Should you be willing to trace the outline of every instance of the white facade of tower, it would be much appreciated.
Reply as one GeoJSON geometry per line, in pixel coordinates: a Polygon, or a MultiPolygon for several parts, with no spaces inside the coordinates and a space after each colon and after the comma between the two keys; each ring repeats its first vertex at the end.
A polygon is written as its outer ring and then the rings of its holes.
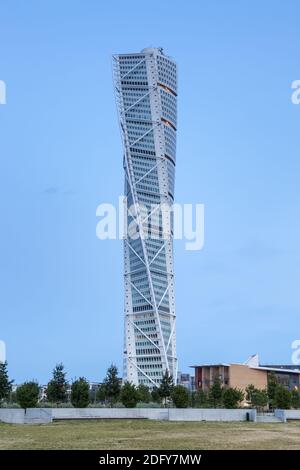
{"type": "Polygon", "coordinates": [[[177,97],[177,67],[173,60],[163,54],[162,49],[150,48],[137,53],[117,55],[113,56],[114,81],[124,152],[125,192],[127,207],[132,209],[126,221],[128,227],[136,227],[135,236],[131,236],[130,229],[124,241],[125,322],[124,327],[124,379],[137,385],[142,383],[152,388],[158,386],[166,369],[176,379],[177,372],[173,253],[173,224],[168,211],[160,210],[162,206],[171,209],[174,199],[174,186],[176,155],[177,97]]]}

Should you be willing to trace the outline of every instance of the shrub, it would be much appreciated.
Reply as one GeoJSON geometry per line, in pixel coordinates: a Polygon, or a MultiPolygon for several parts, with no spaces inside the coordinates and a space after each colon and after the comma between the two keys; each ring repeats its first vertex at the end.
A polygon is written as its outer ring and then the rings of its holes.
{"type": "Polygon", "coordinates": [[[195,407],[201,408],[205,408],[209,407],[209,404],[208,393],[201,389],[197,391],[194,396],[194,403],[195,407]]]}
{"type": "Polygon", "coordinates": [[[104,383],[102,383],[98,388],[96,395],[96,400],[102,403],[105,403],[106,401],[107,394],[106,387],[104,383]]]}
{"type": "Polygon", "coordinates": [[[292,400],[291,393],[288,389],[281,385],[277,385],[274,398],[274,405],[276,408],[283,409],[290,409],[292,400]]]}
{"type": "Polygon", "coordinates": [[[3,401],[8,400],[9,397],[11,392],[12,386],[13,381],[10,381],[9,378],[7,367],[7,362],[1,362],[0,360],[0,407],[2,402],[3,401]]]}
{"type": "Polygon", "coordinates": [[[152,402],[156,403],[161,404],[162,399],[161,398],[159,391],[160,390],[156,387],[154,387],[151,392],[151,398],[152,402]]]}
{"type": "Polygon", "coordinates": [[[261,389],[257,389],[254,385],[250,384],[246,389],[246,398],[249,403],[255,408],[260,409],[262,409],[268,405],[269,399],[267,390],[261,389]]]}
{"type": "Polygon", "coordinates": [[[80,377],[80,378],[72,383],[71,390],[71,402],[74,407],[80,408],[84,408],[88,406],[89,402],[89,385],[85,378],[84,377],[80,377]]]}
{"type": "Polygon", "coordinates": [[[143,384],[139,384],[137,388],[138,396],[138,400],[139,402],[148,403],[151,401],[151,394],[149,389],[150,388],[143,384]]]}
{"type": "Polygon", "coordinates": [[[47,386],[46,393],[48,401],[58,404],[67,401],[67,387],[68,385],[66,379],[66,373],[64,370],[64,365],[61,363],[56,365],[53,371],[53,376],[47,386]]]}
{"type": "Polygon", "coordinates": [[[253,384],[249,384],[246,388],[246,400],[251,403],[252,401],[252,397],[253,393],[257,390],[253,384]]]}
{"type": "Polygon", "coordinates": [[[185,387],[181,385],[176,385],[178,386],[174,386],[171,393],[171,397],[176,408],[187,408],[189,403],[189,392],[186,387],[185,387]]]}
{"type": "Polygon", "coordinates": [[[251,402],[252,406],[258,409],[262,409],[268,405],[268,395],[266,390],[255,389],[253,392],[251,402]]]}
{"type": "Polygon", "coordinates": [[[299,390],[295,389],[293,389],[291,393],[291,406],[295,409],[299,409],[300,407],[300,394],[299,390]]]}
{"type": "Polygon", "coordinates": [[[21,386],[18,386],[16,394],[17,402],[21,407],[22,408],[26,409],[27,408],[32,408],[36,407],[38,401],[39,395],[39,386],[37,382],[33,381],[23,383],[21,386]]]}
{"type": "Polygon", "coordinates": [[[275,404],[275,396],[277,388],[278,385],[276,376],[274,372],[270,372],[272,373],[268,374],[268,378],[267,391],[269,400],[269,404],[271,408],[274,408],[275,404]]]}
{"type": "Polygon", "coordinates": [[[172,375],[170,375],[168,370],[166,370],[162,378],[158,391],[161,398],[164,402],[165,407],[167,403],[167,399],[171,397],[171,393],[174,386],[174,383],[172,375]]]}
{"type": "Polygon", "coordinates": [[[119,397],[121,388],[118,376],[118,370],[116,366],[112,364],[107,370],[107,374],[104,380],[103,385],[104,385],[103,389],[105,396],[105,400],[106,398],[109,402],[111,407],[112,407],[119,397]]]}
{"type": "Polygon", "coordinates": [[[223,392],[221,384],[219,377],[216,377],[211,387],[210,387],[208,396],[209,402],[213,407],[218,407],[222,405],[222,396],[223,392]]]}
{"type": "Polygon", "coordinates": [[[128,382],[126,382],[122,387],[120,396],[122,404],[127,408],[135,408],[139,399],[139,396],[137,388],[132,384],[128,382]]]}
{"type": "Polygon", "coordinates": [[[244,398],[244,393],[242,390],[235,388],[227,388],[223,390],[223,403],[225,407],[230,409],[237,408],[243,400],[244,398]]]}

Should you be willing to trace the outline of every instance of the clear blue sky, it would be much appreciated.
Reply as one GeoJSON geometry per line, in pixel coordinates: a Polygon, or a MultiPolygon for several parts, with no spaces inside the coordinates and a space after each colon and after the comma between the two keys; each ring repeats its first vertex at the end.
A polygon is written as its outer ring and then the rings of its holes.
{"type": "Polygon", "coordinates": [[[7,104],[0,107],[0,209],[1,219],[0,242],[0,338],[6,341],[10,373],[17,382],[32,378],[46,383],[56,362],[63,361],[71,378],[82,374],[91,380],[101,380],[110,362],[122,366],[123,318],[123,266],[121,241],[99,241],[95,234],[97,205],[102,202],[116,202],[123,189],[122,153],[111,76],[111,54],[137,52],[148,46],[161,46],[178,61],[179,68],[179,108],[176,198],[179,203],[205,203],[205,248],[198,252],[185,251],[183,241],[175,244],[178,355],[180,369],[187,371],[190,364],[219,361],[243,361],[252,353],[259,352],[263,362],[290,362],[292,340],[300,338],[299,318],[300,240],[299,145],[300,106],[291,104],[291,81],[300,79],[299,58],[299,28],[300,6],[299,1],[156,1],[149,2],[133,1],[20,1],[0,0],[0,78],[7,84],[7,104]]]}

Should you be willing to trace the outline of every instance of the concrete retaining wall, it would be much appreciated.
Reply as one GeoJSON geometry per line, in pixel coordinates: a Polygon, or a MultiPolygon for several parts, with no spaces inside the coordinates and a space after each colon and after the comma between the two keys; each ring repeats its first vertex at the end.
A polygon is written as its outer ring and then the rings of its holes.
{"type": "Polygon", "coordinates": [[[284,410],[286,420],[296,420],[300,419],[300,410],[284,410]]]}
{"type": "Polygon", "coordinates": [[[52,422],[52,409],[44,408],[27,408],[26,411],[24,418],[24,423],[27,424],[44,424],[52,422]]]}
{"type": "Polygon", "coordinates": [[[238,409],[193,409],[189,408],[183,409],[177,409],[169,408],[169,421],[235,421],[247,421],[247,413],[249,413],[249,421],[256,421],[256,410],[238,409]]]}
{"type": "MultiPolygon", "coordinates": [[[[82,409],[76,408],[35,408],[27,409],[25,414],[24,409],[14,409],[0,408],[0,421],[7,423],[18,424],[34,424],[49,423],[53,420],[82,419],[146,419],[176,421],[246,421],[249,413],[249,420],[257,422],[257,414],[255,409],[198,409],[194,408],[178,409],[172,408],[168,409],[158,408],[134,408],[130,409],[122,408],[86,408],[82,409]]],[[[300,420],[300,410],[275,410],[274,417],[283,422],[290,420],[300,420]]]]}
{"type": "Polygon", "coordinates": [[[35,424],[48,423],[54,420],[83,419],[145,419],[158,420],[181,421],[246,421],[248,412],[250,421],[256,421],[256,410],[232,409],[234,410],[224,409],[176,409],[172,408],[168,409],[158,408],[133,408],[131,409],[121,408],[32,408],[26,410],[26,414],[23,409],[0,409],[0,420],[7,423],[30,424],[35,424]]]}
{"type": "Polygon", "coordinates": [[[52,422],[52,410],[43,408],[29,408],[25,410],[23,409],[10,409],[0,408],[0,421],[7,423],[16,424],[36,424],[47,423],[52,422]]]}
{"type": "Polygon", "coordinates": [[[164,420],[168,420],[168,409],[152,408],[133,408],[129,409],[123,408],[82,408],[84,409],[76,408],[52,408],[52,418],[57,420],[62,419],[143,419],[164,420]]]}
{"type": "Polygon", "coordinates": [[[300,410],[282,410],[276,409],[274,413],[276,417],[278,417],[281,421],[285,422],[288,420],[300,420],[300,410]]]}
{"type": "Polygon", "coordinates": [[[138,408],[133,409],[119,408],[100,408],[70,409],[54,408],[52,414],[53,419],[139,419],[165,420],[174,421],[246,421],[248,412],[250,421],[256,421],[256,410],[250,410],[236,409],[232,410],[226,409],[176,409],[172,408],[168,409],[138,408]]]}
{"type": "Polygon", "coordinates": [[[279,421],[286,422],[286,419],[285,414],[287,410],[285,410],[275,409],[274,412],[274,416],[279,419],[281,420],[279,421]]]}
{"type": "Polygon", "coordinates": [[[24,418],[25,412],[24,414],[24,409],[12,409],[0,408],[0,421],[7,423],[16,424],[23,424],[24,422],[24,418]]]}

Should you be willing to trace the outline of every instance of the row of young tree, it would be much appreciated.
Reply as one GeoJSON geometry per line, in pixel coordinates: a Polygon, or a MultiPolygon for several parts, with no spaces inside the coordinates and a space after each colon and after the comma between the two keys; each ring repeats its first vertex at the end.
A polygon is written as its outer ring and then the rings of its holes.
{"type": "Polygon", "coordinates": [[[278,383],[275,374],[271,373],[268,378],[268,384],[266,389],[257,389],[253,384],[248,385],[245,391],[235,388],[222,387],[220,379],[216,378],[210,388],[207,392],[200,390],[193,395],[192,400],[192,406],[203,407],[214,407],[237,408],[241,406],[242,402],[247,402],[249,406],[259,410],[280,408],[279,409],[300,409],[300,393],[298,389],[289,390],[283,385],[278,383]]]}
{"type": "MultiPolygon", "coordinates": [[[[108,368],[106,376],[103,381],[92,394],[88,382],[84,377],[80,377],[69,385],[63,364],[57,364],[53,371],[52,377],[45,390],[45,400],[57,406],[69,402],[75,407],[82,408],[86,407],[91,403],[100,403],[104,406],[113,407],[120,403],[127,408],[136,407],[139,402],[147,404],[154,403],[166,406],[172,405],[178,408],[192,407],[215,408],[219,407],[232,408],[238,408],[246,400],[250,406],[258,409],[275,408],[288,409],[292,408],[300,409],[300,392],[296,389],[290,391],[282,385],[277,383],[275,374],[270,374],[267,389],[258,389],[251,385],[247,387],[245,392],[237,388],[222,387],[220,379],[216,378],[208,391],[200,390],[196,392],[191,392],[181,385],[175,385],[171,376],[166,372],[159,386],[151,390],[141,383],[138,387],[128,382],[121,385],[116,365],[112,365],[108,368]]],[[[3,402],[15,401],[23,408],[35,407],[41,399],[41,388],[36,381],[28,381],[17,387],[15,395],[12,399],[12,382],[8,376],[7,363],[0,363],[0,407],[3,402]]]]}
{"type": "Polygon", "coordinates": [[[149,388],[142,384],[137,387],[129,383],[125,383],[120,389],[114,379],[113,366],[109,370],[106,378],[103,384],[99,387],[97,395],[97,400],[113,406],[116,402],[121,401],[125,407],[135,407],[139,401],[145,403],[153,402],[162,403],[166,406],[171,403],[177,408],[194,407],[216,408],[221,407],[232,409],[240,407],[246,401],[248,405],[259,410],[279,408],[282,409],[300,409],[300,391],[296,388],[291,391],[277,382],[275,374],[269,374],[268,385],[266,389],[259,389],[251,384],[247,387],[245,391],[237,388],[227,387],[223,387],[219,378],[216,378],[208,391],[199,390],[193,393],[181,385],[174,385],[172,377],[166,372],[159,387],[154,389],[150,392],[149,388]]]}
{"type": "MultiPolygon", "coordinates": [[[[23,408],[27,408],[36,407],[40,399],[41,388],[36,380],[28,381],[17,387],[15,394],[12,393],[13,380],[9,379],[7,362],[0,363],[0,406],[5,402],[16,402],[23,408]]],[[[53,377],[48,384],[46,392],[48,401],[60,403],[67,401],[67,397],[68,383],[66,379],[66,373],[63,364],[57,364],[53,372],[53,377]]],[[[89,384],[84,377],[80,377],[79,379],[72,382],[71,389],[71,401],[73,406],[80,407],[88,406],[89,402],[89,384]]]]}
{"type": "MultiPolygon", "coordinates": [[[[160,385],[151,391],[147,386],[141,384],[137,387],[131,383],[127,382],[121,385],[116,365],[112,365],[108,368],[106,376],[102,384],[97,388],[96,393],[92,397],[88,381],[83,377],[73,381],[70,388],[66,375],[64,365],[60,363],[55,366],[51,379],[47,385],[45,392],[46,397],[46,401],[56,405],[57,406],[70,401],[74,407],[82,408],[86,407],[92,402],[99,402],[103,405],[112,407],[119,403],[128,408],[135,407],[139,402],[146,403],[153,402],[166,405],[171,398],[176,407],[183,407],[188,406],[190,399],[188,390],[184,387],[180,385],[175,386],[172,377],[166,372],[160,385]]],[[[0,364],[0,407],[3,402],[15,401],[23,408],[36,407],[38,403],[42,404],[41,395],[41,388],[37,381],[28,381],[17,387],[16,392],[14,397],[12,397],[12,388],[13,382],[8,377],[7,362],[0,364]]]]}

